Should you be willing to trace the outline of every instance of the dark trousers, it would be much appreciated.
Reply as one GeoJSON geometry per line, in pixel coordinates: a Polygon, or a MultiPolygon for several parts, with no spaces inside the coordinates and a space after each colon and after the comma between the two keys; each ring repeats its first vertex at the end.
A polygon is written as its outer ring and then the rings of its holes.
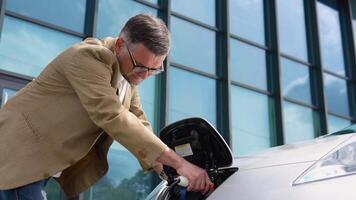
{"type": "Polygon", "coordinates": [[[0,190],[0,200],[47,200],[46,195],[44,188],[46,185],[49,179],[45,179],[33,183],[16,188],[7,190],[0,190]]]}

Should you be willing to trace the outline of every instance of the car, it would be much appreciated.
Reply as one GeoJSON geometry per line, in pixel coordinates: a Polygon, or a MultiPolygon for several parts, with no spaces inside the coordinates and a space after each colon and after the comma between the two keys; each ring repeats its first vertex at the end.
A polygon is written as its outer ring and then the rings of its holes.
{"type": "Polygon", "coordinates": [[[174,123],[162,129],[160,133],[161,140],[187,160],[199,166],[207,171],[210,178],[215,185],[215,190],[206,195],[196,192],[187,192],[184,187],[179,186],[176,171],[168,166],[164,166],[166,178],[147,196],[146,200],[181,199],[235,200],[312,200],[347,200],[356,199],[356,125],[352,125],[337,132],[306,141],[274,147],[253,155],[233,158],[229,147],[214,127],[206,120],[199,118],[189,118],[174,123]]]}

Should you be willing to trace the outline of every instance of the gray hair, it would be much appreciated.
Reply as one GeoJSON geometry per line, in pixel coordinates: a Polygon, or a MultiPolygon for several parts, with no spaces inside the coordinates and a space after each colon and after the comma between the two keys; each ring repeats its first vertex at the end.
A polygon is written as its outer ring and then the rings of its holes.
{"type": "Polygon", "coordinates": [[[159,56],[167,54],[170,48],[171,39],[170,38],[170,34],[168,29],[164,22],[160,19],[148,13],[143,13],[145,14],[140,14],[133,17],[128,20],[125,25],[121,31],[120,36],[124,38],[128,42],[132,44],[137,44],[141,43],[154,54],[159,56]]]}

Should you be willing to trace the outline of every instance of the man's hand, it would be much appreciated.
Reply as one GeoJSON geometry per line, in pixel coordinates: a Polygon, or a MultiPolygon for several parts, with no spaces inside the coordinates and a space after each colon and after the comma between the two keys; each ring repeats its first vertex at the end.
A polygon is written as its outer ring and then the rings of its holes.
{"type": "Polygon", "coordinates": [[[163,170],[163,165],[160,163],[157,164],[157,165],[153,167],[153,170],[159,175],[163,170]]]}
{"type": "Polygon", "coordinates": [[[204,170],[186,161],[182,164],[182,166],[177,169],[177,173],[181,175],[186,177],[189,181],[189,184],[187,190],[190,191],[198,191],[204,194],[206,194],[209,190],[213,189],[213,184],[208,176],[207,172],[204,170]]]}
{"type": "MultiPolygon", "coordinates": [[[[157,158],[157,161],[164,164],[172,167],[176,170],[178,174],[184,176],[188,179],[189,183],[187,190],[190,191],[194,191],[201,192],[205,195],[209,190],[213,189],[213,184],[209,178],[206,171],[190,163],[178,155],[172,150],[168,148],[157,158]]],[[[153,169],[159,169],[158,165],[153,169]]]]}
{"type": "Polygon", "coordinates": [[[168,180],[168,178],[166,174],[164,173],[163,169],[163,165],[160,163],[154,167],[153,168],[156,173],[157,173],[160,178],[160,179],[164,180],[168,180]]]}

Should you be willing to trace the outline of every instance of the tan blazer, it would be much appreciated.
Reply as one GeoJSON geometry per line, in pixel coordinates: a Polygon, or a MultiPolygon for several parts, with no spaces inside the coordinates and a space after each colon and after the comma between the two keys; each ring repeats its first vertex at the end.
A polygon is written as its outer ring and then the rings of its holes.
{"type": "Polygon", "coordinates": [[[123,145],[138,158],[144,170],[148,170],[155,165],[156,158],[163,152],[166,147],[153,133],[144,113],[141,105],[137,86],[132,86],[127,90],[123,105],[117,96],[119,71],[119,66],[114,51],[115,39],[111,38],[101,40],[89,38],[66,50],[54,59],[43,71],[40,75],[10,99],[0,111],[0,189],[8,189],[17,187],[49,177],[60,171],[64,171],[58,181],[67,195],[72,196],[79,194],[98,181],[108,171],[107,154],[108,150],[114,139],[123,145]]]}

